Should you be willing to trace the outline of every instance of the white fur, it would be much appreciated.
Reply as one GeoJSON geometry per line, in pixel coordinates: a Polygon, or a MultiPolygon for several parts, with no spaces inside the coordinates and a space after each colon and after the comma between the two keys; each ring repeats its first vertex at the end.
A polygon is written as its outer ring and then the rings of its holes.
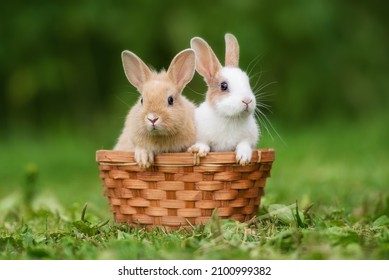
{"type": "Polygon", "coordinates": [[[197,152],[199,156],[204,156],[211,151],[223,152],[230,151],[237,151],[237,162],[243,161],[246,165],[251,159],[252,149],[255,147],[258,140],[259,133],[259,129],[253,116],[251,115],[239,117],[227,116],[223,116],[218,110],[214,110],[207,102],[203,102],[195,111],[195,120],[197,132],[196,144],[190,148],[190,152],[197,152]]]}
{"type": "Polygon", "coordinates": [[[253,101],[248,106],[248,113],[252,114],[255,110],[256,105],[255,98],[250,86],[249,81],[248,75],[239,68],[229,67],[223,67],[220,72],[221,78],[220,80],[222,80],[228,83],[229,89],[224,98],[218,100],[216,104],[216,113],[226,117],[236,117],[242,114],[246,114],[247,112],[245,112],[246,106],[241,100],[249,99],[253,101]]]}
{"type": "Polygon", "coordinates": [[[239,53],[239,47],[236,38],[230,34],[226,34],[226,61],[230,65],[222,67],[220,63],[207,43],[202,38],[192,38],[191,45],[196,54],[196,69],[205,79],[208,85],[207,99],[195,111],[195,119],[197,134],[196,139],[196,143],[187,150],[201,157],[205,156],[210,151],[220,152],[235,151],[236,155],[236,162],[241,165],[245,165],[249,163],[251,159],[253,150],[256,146],[260,134],[260,130],[256,122],[254,115],[256,104],[255,96],[252,92],[247,74],[238,68],[239,53]],[[219,85],[225,81],[228,85],[228,90],[222,92],[219,85]]]}
{"type": "Polygon", "coordinates": [[[154,163],[154,154],[153,152],[146,149],[140,147],[136,147],[134,151],[135,155],[135,159],[138,164],[138,165],[148,167],[154,163]]]}

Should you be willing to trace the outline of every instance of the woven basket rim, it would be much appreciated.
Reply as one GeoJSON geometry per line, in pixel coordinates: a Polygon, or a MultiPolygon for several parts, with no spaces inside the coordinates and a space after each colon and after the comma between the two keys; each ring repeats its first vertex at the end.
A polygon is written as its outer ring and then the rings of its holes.
{"type": "MultiPolygon", "coordinates": [[[[183,152],[181,153],[158,153],[155,157],[155,165],[175,165],[184,166],[207,165],[223,165],[228,164],[235,165],[236,161],[235,152],[211,152],[205,157],[198,159],[191,153],[187,152],[183,152]]],[[[96,161],[101,165],[136,165],[134,154],[134,152],[111,150],[96,150],[96,161]]],[[[260,163],[273,162],[275,158],[275,152],[273,148],[254,149],[252,156],[251,164],[260,163]]]]}

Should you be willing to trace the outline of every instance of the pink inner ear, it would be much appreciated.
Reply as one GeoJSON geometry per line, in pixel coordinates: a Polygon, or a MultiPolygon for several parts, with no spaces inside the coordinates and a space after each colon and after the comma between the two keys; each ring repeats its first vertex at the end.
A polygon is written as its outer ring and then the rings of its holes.
{"type": "Polygon", "coordinates": [[[225,36],[226,48],[225,65],[228,66],[235,67],[239,67],[239,45],[237,39],[231,34],[226,34],[225,36]]]}
{"type": "Polygon", "coordinates": [[[216,74],[222,67],[219,61],[211,48],[203,39],[199,38],[194,38],[191,42],[191,47],[195,50],[196,56],[196,68],[200,75],[201,75],[205,78],[208,83],[214,78],[216,74]]]}
{"type": "Polygon", "coordinates": [[[126,76],[130,83],[134,86],[140,91],[144,83],[149,79],[151,75],[151,71],[145,63],[137,56],[131,52],[127,51],[122,53],[122,56],[123,64],[126,76]]]}
{"type": "Polygon", "coordinates": [[[195,69],[195,59],[194,54],[193,52],[189,53],[184,51],[183,52],[176,56],[169,67],[168,71],[168,75],[171,80],[181,89],[188,83],[190,82],[193,77],[195,69]]]}
{"type": "Polygon", "coordinates": [[[202,62],[197,64],[197,69],[200,74],[209,82],[213,80],[222,67],[216,56],[212,53],[208,53],[210,54],[206,56],[205,62],[203,59],[202,62]]]}

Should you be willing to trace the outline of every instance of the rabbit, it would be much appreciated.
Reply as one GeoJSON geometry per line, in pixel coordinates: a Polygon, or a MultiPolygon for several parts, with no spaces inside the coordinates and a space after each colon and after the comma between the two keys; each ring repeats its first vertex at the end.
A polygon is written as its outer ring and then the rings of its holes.
{"type": "Polygon", "coordinates": [[[194,113],[196,106],[190,101],[182,95],[183,88],[193,79],[195,71],[195,55],[194,51],[190,49],[186,49],[177,54],[172,61],[167,71],[162,70],[161,72],[152,71],[140,58],[130,51],[122,51],[122,60],[125,74],[128,80],[138,91],[141,95],[136,103],[129,112],[126,118],[124,128],[113,150],[135,151],[135,160],[141,168],[149,168],[154,162],[154,154],[161,152],[186,152],[189,147],[195,143],[195,132],[194,113]]]}
{"type": "Polygon", "coordinates": [[[195,111],[195,119],[197,134],[196,143],[187,150],[193,153],[200,157],[206,156],[208,152],[213,151],[218,152],[235,151],[236,155],[236,163],[243,166],[249,164],[252,156],[253,147],[255,148],[260,136],[260,129],[256,122],[254,114],[256,107],[256,100],[249,83],[248,75],[239,68],[239,45],[237,39],[231,34],[225,34],[226,48],[225,67],[223,67],[206,41],[198,37],[192,38],[191,43],[191,48],[195,51],[196,57],[196,70],[206,81],[208,88],[206,95],[206,99],[195,111]]]}

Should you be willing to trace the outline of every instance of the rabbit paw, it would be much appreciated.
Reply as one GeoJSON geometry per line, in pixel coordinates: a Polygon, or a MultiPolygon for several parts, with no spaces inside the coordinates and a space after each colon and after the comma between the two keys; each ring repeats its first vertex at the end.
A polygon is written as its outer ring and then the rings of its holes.
{"type": "Polygon", "coordinates": [[[135,161],[136,161],[140,168],[149,168],[154,162],[154,156],[153,152],[142,148],[137,147],[136,149],[135,147],[135,161]]]}
{"type": "Polygon", "coordinates": [[[252,155],[252,148],[248,145],[241,143],[243,144],[239,144],[236,149],[236,161],[239,165],[244,166],[250,163],[252,155]]]}
{"type": "Polygon", "coordinates": [[[197,155],[199,157],[204,157],[209,153],[210,149],[211,148],[207,145],[202,143],[197,143],[193,145],[187,151],[197,155]]]}

